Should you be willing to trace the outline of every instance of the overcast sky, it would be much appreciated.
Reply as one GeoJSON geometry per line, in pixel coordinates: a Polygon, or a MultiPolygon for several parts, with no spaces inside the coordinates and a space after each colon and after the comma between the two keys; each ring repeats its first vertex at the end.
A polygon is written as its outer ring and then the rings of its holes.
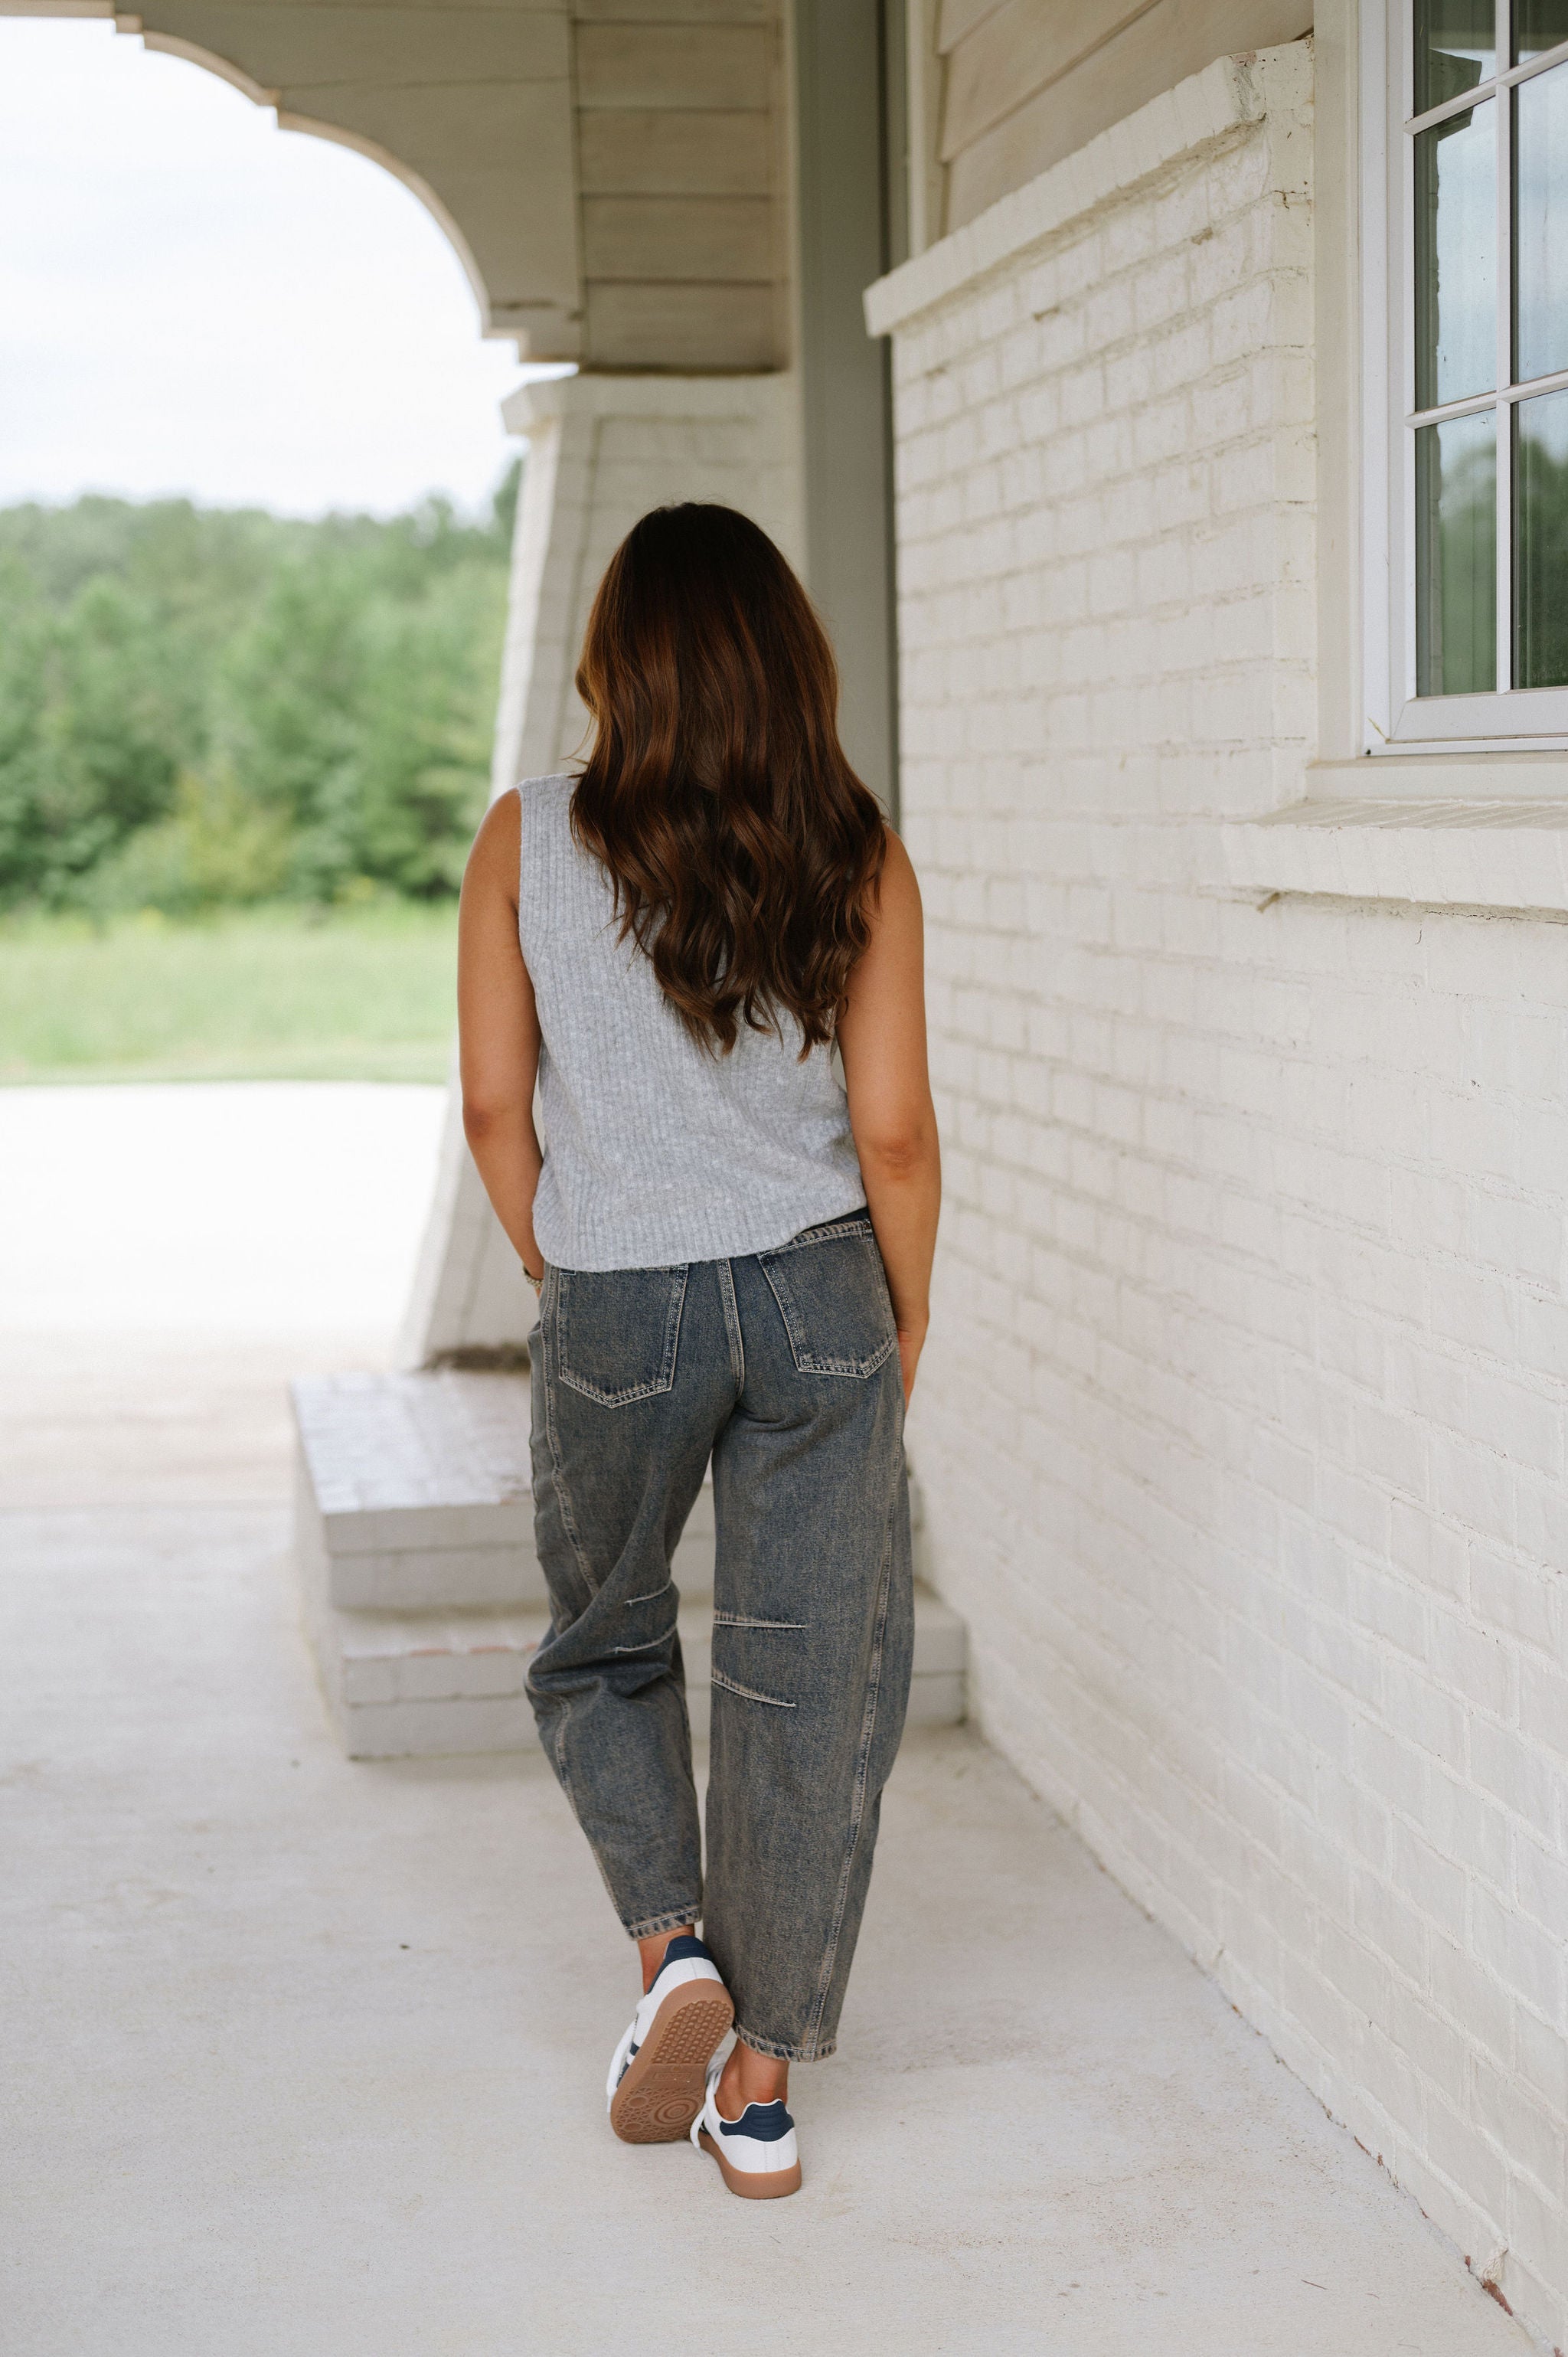
{"type": "Polygon", "coordinates": [[[435,488],[479,507],[511,454],[497,404],[521,378],[511,344],[483,341],[465,272],[430,215],[392,175],[339,145],[277,129],[272,114],[213,75],[91,19],[40,23],[0,16],[0,505],[32,498],[59,502],[91,489],[140,497],[180,491],[209,504],[257,503],[300,515],[337,507],[393,512],[435,488]]]}

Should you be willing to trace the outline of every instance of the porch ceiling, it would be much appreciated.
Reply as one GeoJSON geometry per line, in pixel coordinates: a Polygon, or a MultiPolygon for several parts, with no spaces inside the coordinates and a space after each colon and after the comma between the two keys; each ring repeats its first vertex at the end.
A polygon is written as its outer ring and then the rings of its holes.
{"type": "Polygon", "coordinates": [[[404,179],[439,220],[466,264],[488,333],[516,338],[523,358],[575,360],[589,367],[700,372],[778,368],[786,359],[786,295],[781,192],[783,77],[779,0],[495,0],[486,7],[443,0],[410,5],[340,5],[340,0],[156,0],[140,16],[116,13],[106,0],[22,0],[28,15],[112,15],[120,29],[213,70],[277,113],[281,124],[353,145],[404,179]]]}

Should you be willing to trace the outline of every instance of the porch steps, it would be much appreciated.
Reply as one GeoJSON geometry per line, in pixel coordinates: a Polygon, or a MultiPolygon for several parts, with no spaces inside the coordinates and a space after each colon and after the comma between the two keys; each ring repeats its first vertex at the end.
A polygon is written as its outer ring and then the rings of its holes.
{"type": "MultiPolygon", "coordinates": [[[[329,1709],[349,1757],[369,1759],[530,1749],[536,1738],[524,1685],[529,1659],[549,1627],[544,1586],[534,1548],[528,1465],[529,1394],[527,1374],[443,1372],[304,1379],[292,1387],[296,1426],[295,1535],[305,1619],[329,1709]]],[[[705,1483],[676,1553],[672,1570],[683,1598],[679,1622],[693,1736],[707,1735],[714,1535],[711,1481],[705,1483]]],[[[965,1631],[956,1613],[918,1584],[911,1725],[952,1725],[964,1716],[965,1631]]]]}

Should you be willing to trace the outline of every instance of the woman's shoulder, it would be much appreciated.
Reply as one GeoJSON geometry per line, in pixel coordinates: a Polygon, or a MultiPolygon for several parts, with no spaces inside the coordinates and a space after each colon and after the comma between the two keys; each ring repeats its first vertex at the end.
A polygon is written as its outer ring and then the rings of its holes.
{"type": "Polygon", "coordinates": [[[504,878],[510,889],[515,887],[521,838],[521,806],[518,795],[504,792],[489,804],[478,828],[468,859],[467,873],[470,879],[489,881],[504,878]]]}
{"type": "Polygon", "coordinates": [[[557,835],[559,823],[569,819],[570,799],[575,779],[564,773],[522,780],[490,803],[478,829],[467,866],[475,880],[503,887],[515,902],[531,868],[552,865],[549,847],[557,835]]]}
{"type": "Polygon", "coordinates": [[[575,780],[565,773],[519,780],[513,788],[498,795],[489,804],[478,830],[477,842],[489,844],[497,838],[516,843],[520,831],[520,823],[534,813],[568,805],[575,780]]]}
{"type": "Polygon", "coordinates": [[[890,824],[884,823],[884,856],[878,881],[873,922],[919,914],[922,900],[914,866],[905,844],[890,824]]]}

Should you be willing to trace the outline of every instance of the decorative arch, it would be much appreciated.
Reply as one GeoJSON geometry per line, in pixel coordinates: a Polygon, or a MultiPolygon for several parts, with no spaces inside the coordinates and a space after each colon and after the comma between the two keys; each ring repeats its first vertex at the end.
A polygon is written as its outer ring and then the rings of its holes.
{"type": "Polygon", "coordinates": [[[417,0],[410,6],[302,7],[294,0],[160,0],[145,16],[116,13],[110,0],[83,9],[81,0],[24,0],[27,14],[111,16],[117,30],[209,71],[276,115],[279,127],[346,145],[398,178],[435,219],[463,265],[487,336],[514,339],[525,359],[576,359],[580,356],[582,312],[573,155],[569,24],[565,15],[521,4],[477,9],[417,0]]]}
{"type": "MultiPolygon", "coordinates": [[[[96,16],[227,81],[291,128],[349,146],[399,178],[437,221],[464,265],[487,334],[514,339],[524,360],[573,361],[592,370],[706,374],[768,372],[789,367],[796,335],[788,199],[792,176],[786,0],[142,0],[141,14],[117,14],[113,0],[0,0],[0,7],[42,16],[96,16]]],[[[811,0],[826,23],[870,21],[871,0],[811,0]]],[[[875,132],[865,137],[852,103],[861,164],[878,150],[875,132]]]]}
{"type": "Polygon", "coordinates": [[[426,180],[381,145],[347,128],[285,108],[279,90],[266,88],[231,59],[179,36],[147,29],[139,16],[115,16],[116,31],[139,36],[145,48],[189,62],[224,81],[257,105],[275,111],[278,128],[317,137],[348,147],[384,169],[410,190],[435,221],[461,263],[474,296],[485,335],[505,333],[493,325],[489,293],[473,253],[456,219],[426,180]]]}

